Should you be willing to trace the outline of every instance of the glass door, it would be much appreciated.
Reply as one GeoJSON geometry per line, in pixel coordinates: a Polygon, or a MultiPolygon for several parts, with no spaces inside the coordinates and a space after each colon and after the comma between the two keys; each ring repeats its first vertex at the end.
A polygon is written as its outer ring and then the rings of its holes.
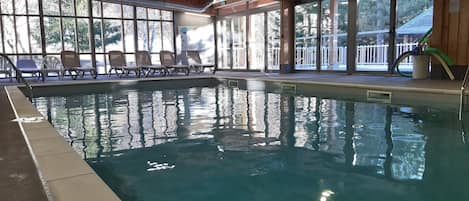
{"type": "Polygon", "coordinates": [[[263,12],[258,14],[250,15],[249,18],[249,50],[248,54],[249,58],[249,70],[259,70],[264,71],[265,67],[265,17],[263,12]]]}
{"type": "Polygon", "coordinates": [[[280,54],[280,11],[278,10],[274,10],[276,11],[271,11],[267,13],[267,38],[268,36],[267,43],[267,55],[268,53],[267,62],[268,62],[267,69],[270,70],[279,70],[280,54]]]}
{"type": "Polygon", "coordinates": [[[218,42],[218,68],[221,69],[231,69],[232,67],[232,49],[231,24],[231,20],[227,19],[228,20],[221,20],[217,22],[217,26],[218,34],[217,38],[218,42]]]}
{"type": "Polygon", "coordinates": [[[318,29],[319,5],[317,1],[312,3],[303,4],[295,6],[295,27],[296,31],[295,36],[295,70],[314,70],[318,68],[316,68],[317,41],[318,29]]]}
{"type": "Polygon", "coordinates": [[[246,54],[246,16],[237,16],[230,19],[232,20],[231,25],[233,39],[232,44],[232,53],[233,69],[243,70],[247,69],[246,54]]]}
{"type": "Polygon", "coordinates": [[[321,19],[322,23],[321,32],[321,70],[346,71],[347,53],[347,26],[348,0],[323,0],[321,3],[321,10],[322,15],[321,19]]]}
{"type": "MultiPolygon", "coordinates": [[[[423,0],[419,1],[397,1],[397,20],[396,39],[395,54],[396,58],[400,55],[415,48],[419,39],[424,36],[427,31],[432,28],[433,20],[433,0],[423,0]]],[[[402,71],[412,71],[412,57],[408,57],[408,58],[401,62],[398,68],[402,71]]]]}
{"type": "Polygon", "coordinates": [[[358,3],[358,13],[357,53],[357,71],[388,71],[388,60],[389,38],[390,16],[390,1],[360,0],[358,3]]]}

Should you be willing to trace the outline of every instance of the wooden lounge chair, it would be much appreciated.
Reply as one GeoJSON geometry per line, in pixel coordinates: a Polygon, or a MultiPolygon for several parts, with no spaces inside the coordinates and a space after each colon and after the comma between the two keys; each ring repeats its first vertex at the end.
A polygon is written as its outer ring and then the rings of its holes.
{"type": "Polygon", "coordinates": [[[190,71],[190,66],[188,65],[180,64],[176,64],[176,60],[173,52],[167,51],[161,51],[160,54],[160,60],[161,64],[167,68],[171,71],[171,74],[179,72],[182,72],[186,74],[184,75],[189,75],[190,71]]]}
{"type": "Polygon", "coordinates": [[[152,64],[150,55],[148,51],[137,51],[136,54],[136,62],[137,66],[142,72],[145,76],[146,77],[147,77],[151,74],[153,74],[158,71],[161,74],[159,75],[165,76],[168,72],[166,67],[162,65],[160,65],[152,64]]]}
{"type": "Polygon", "coordinates": [[[49,73],[56,73],[59,79],[63,79],[63,69],[59,59],[57,57],[51,56],[45,56],[43,60],[43,67],[42,72],[44,77],[48,77],[49,73]]]}
{"type": "Polygon", "coordinates": [[[112,70],[114,70],[117,76],[121,78],[124,74],[128,76],[130,72],[134,72],[137,77],[141,76],[140,75],[140,71],[138,67],[128,67],[124,53],[120,51],[109,51],[108,56],[109,54],[110,69],[108,75],[111,76],[112,70]]]}
{"type": "Polygon", "coordinates": [[[9,78],[11,83],[12,80],[12,75],[13,67],[10,65],[13,65],[9,62],[8,61],[5,55],[1,55],[0,58],[0,74],[4,74],[5,76],[5,78],[9,78]]]}
{"type": "Polygon", "coordinates": [[[201,73],[205,71],[205,68],[210,68],[213,74],[215,74],[215,65],[213,64],[203,64],[201,59],[199,51],[187,51],[188,64],[190,65],[191,69],[192,69],[196,72],[201,73]]]}
{"type": "Polygon", "coordinates": [[[97,75],[97,70],[93,67],[82,67],[80,63],[80,59],[78,54],[74,51],[62,51],[61,54],[61,59],[64,70],[64,75],[68,72],[72,77],[72,79],[77,79],[78,76],[83,77],[87,71],[94,78],[92,79],[96,79],[97,75]]]}
{"type": "Polygon", "coordinates": [[[17,70],[17,76],[24,77],[23,74],[26,73],[30,74],[34,77],[38,76],[36,77],[39,79],[41,79],[41,77],[43,82],[45,79],[42,72],[42,69],[38,68],[35,61],[31,59],[19,59],[16,64],[17,70]]]}

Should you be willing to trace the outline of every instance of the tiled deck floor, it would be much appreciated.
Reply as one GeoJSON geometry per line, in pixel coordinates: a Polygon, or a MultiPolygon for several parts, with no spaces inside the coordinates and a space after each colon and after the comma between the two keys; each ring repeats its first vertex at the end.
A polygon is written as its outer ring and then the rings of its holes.
{"type": "MultiPolygon", "coordinates": [[[[27,200],[47,200],[28,149],[17,123],[11,121],[15,117],[3,87],[0,90],[0,107],[2,112],[0,114],[0,126],[1,130],[0,135],[0,198],[7,198],[12,201],[27,200]]],[[[319,83],[338,85],[342,84],[351,85],[364,85],[385,87],[398,87],[403,89],[424,90],[434,90],[456,94],[459,90],[462,81],[436,80],[414,80],[407,78],[393,76],[373,75],[346,75],[343,73],[299,73],[289,74],[267,73],[245,72],[223,72],[218,72],[215,76],[237,78],[258,78],[272,80],[284,80],[309,81],[319,83]]],[[[68,77],[63,80],[59,80],[56,78],[50,78],[44,83],[35,79],[29,79],[31,83],[36,84],[85,83],[95,81],[89,78],[81,80],[73,80],[68,77]]],[[[0,79],[0,86],[5,85],[16,85],[16,82],[11,82],[7,79],[0,79]]],[[[101,76],[96,81],[119,79],[115,77],[101,76]]],[[[204,77],[213,75],[212,74],[191,75],[191,77],[204,77]]],[[[139,79],[130,77],[121,79],[139,79]]],[[[157,78],[140,78],[143,79],[159,79],[157,78]]]]}
{"type": "MultiPolygon", "coordinates": [[[[323,72],[319,73],[311,72],[307,72],[288,74],[269,73],[249,72],[238,72],[218,71],[215,76],[226,77],[255,78],[259,78],[273,80],[289,80],[318,82],[326,84],[353,84],[374,86],[389,87],[411,88],[416,89],[424,89],[447,90],[455,92],[460,90],[461,81],[441,80],[414,80],[407,78],[397,76],[379,75],[361,74],[347,75],[344,73],[337,73],[323,72]]],[[[84,79],[73,80],[69,77],[67,77],[63,80],[59,80],[55,77],[51,77],[46,80],[45,84],[50,83],[90,82],[95,81],[88,77],[84,79]]],[[[98,77],[97,81],[102,80],[120,80],[115,76],[109,77],[104,75],[98,77]]],[[[7,79],[0,79],[0,85],[17,85],[15,81],[11,82],[7,79]]],[[[26,79],[34,84],[43,84],[43,82],[32,78],[26,79]]],[[[190,77],[209,76],[213,75],[209,73],[203,74],[191,74],[190,77]]],[[[130,77],[128,78],[119,78],[122,79],[158,79],[158,77],[146,78],[140,78],[130,77]]],[[[177,75],[177,77],[183,77],[183,75],[177,75]]]]}

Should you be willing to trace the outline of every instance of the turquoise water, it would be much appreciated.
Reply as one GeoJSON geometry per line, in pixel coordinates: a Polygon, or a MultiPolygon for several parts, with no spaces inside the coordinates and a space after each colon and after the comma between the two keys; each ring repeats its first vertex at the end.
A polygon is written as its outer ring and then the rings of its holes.
{"type": "Polygon", "coordinates": [[[426,107],[415,107],[340,100],[310,96],[293,96],[289,94],[232,88],[221,86],[163,90],[144,88],[125,89],[116,91],[60,96],[48,96],[35,98],[34,103],[70,144],[91,166],[123,201],[160,201],[204,200],[243,201],[247,200],[264,201],[303,200],[334,201],[396,201],[469,200],[469,147],[466,143],[456,111],[426,107]]]}

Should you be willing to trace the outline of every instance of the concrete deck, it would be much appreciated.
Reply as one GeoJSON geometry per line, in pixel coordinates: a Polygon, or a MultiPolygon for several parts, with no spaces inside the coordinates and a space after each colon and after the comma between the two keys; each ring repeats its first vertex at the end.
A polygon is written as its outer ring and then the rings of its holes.
{"type": "MultiPolygon", "coordinates": [[[[325,72],[318,73],[316,72],[305,72],[289,74],[250,72],[238,72],[218,71],[215,76],[225,78],[253,78],[273,81],[278,80],[295,81],[326,85],[341,86],[340,85],[373,88],[381,88],[385,89],[392,88],[397,88],[403,90],[415,90],[451,94],[458,94],[461,86],[462,81],[458,80],[453,81],[449,80],[413,80],[409,78],[386,75],[357,74],[351,75],[346,75],[345,73],[325,72]]],[[[94,80],[89,77],[80,80],[73,80],[69,77],[67,77],[63,80],[59,80],[55,77],[49,78],[44,82],[33,78],[26,79],[34,85],[69,83],[84,83],[101,82],[104,80],[123,80],[152,79],[160,79],[160,77],[142,78],[128,77],[120,78],[120,79],[115,76],[109,78],[107,75],[100,75],[97,80],[94,80]]],[[[0,79],[0,85],[18,85],[15,81],[11,82],[7,79],[0,79]]],[[[212,74],[207,73],[203,74],[191,74],[190,77],[201,77],[213,76],[212,74]]],[[[175,76],[176,77],[186,77],[182,75],[175,76]]]]}
{"type": "Polygon", "coordinates": [[[0,118],[0,126],[1,130],[0,135],[0,200],[23,201],[32,201],[30,200],[44,201],[48,200],[44,190],[35,165],[27,145],[17,122],[11,121],[16,118],[15,114],[10,105],[10,103],[6,93],[2,86],[0,89],[0,105],[1,109],[0,118]]]}

